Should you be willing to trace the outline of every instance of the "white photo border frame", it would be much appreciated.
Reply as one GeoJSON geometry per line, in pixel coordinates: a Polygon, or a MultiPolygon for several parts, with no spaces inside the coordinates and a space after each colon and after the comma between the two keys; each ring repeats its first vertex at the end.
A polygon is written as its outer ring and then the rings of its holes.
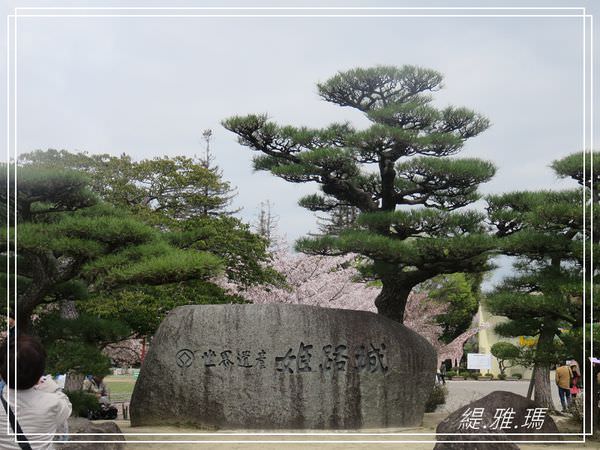
{"type": "MultiPolygon", "coordinates": [[[[16,218],[17,166],[18,148],[17,127],[17,18],[46,17],[72,17],[76,18],[97,17],[269,17],[299,17],[303,18],[320,17],[500,17],[506,18],[517,17],[558,17],[581,18],[583,31],[583,93],[583,120],[582,129],[584,176],[585,178],[589,141],[590,173],[594,171],[592,155],[594,142],[593,117],[594,101],[593,83],[594,79],[593,66],[594,61],[593,44],[593,15],[587,13],[585,7],[374,7],[269,7],[226,7],[208,6],[204,7],[16,7],[13,14],[7,15],[7,66],[6,73],[7,87],[6,96],[7,118],[7,171],[10,172],[11,151],[11,124],[14,171],[14,251],[16,256],[17,228],[16,218]],[[156,14],[76,14],[68,13],[36,14],[35,11],[112,11],[342,11],[451,11],[561,11],[556,14],[520,14],[500,13],[469,14],[462,12],[458,14],[338,14],[263,14],[156,14]],[[580,14],[568,14],[564,11],[578,11],[580,14]],[[13,39],[11,56],[11,24],[13,39]],[[13,69],[11,85],[11,62],[13,69]],[[24,15],[18,11],[27,11],[24,15]]],[[[576,433],[514,433],[514,435],[583,436],[583,440],[513,441],[506,440],[498,441],[472,440],[448,441],[424,440],[177,440],[127,441],[131,443],[190,443],[207,444],[242,443],[287,444],[300,443],[311,444],[344,443],[367,444],[418,443],[474,443],[498,443],[502,442],[547,444],[554,443],[585,443],[585,437],[593,434],[592,395],[584,405],[584,418],[588,407],[590,408],[592,429],[588,432],[576,433]]],[[[146,436],[347,436],[436,436],[436,433],[369,433],[339,431],[335,432],[287,433],[241,433],[235,432],[215,433],[107,433],[103,435],[146,436]]],[[[584,319],[586,323],[586,270],[584,269],[583,299],[584,319]]],[[[444,433],[448,435],[470,436],[497,435],[497,433],[444,433]]],[[[10,280],[7,276],[6,312],[10,309],[10,280]]],[[[7,263],[10,263],[10,233],[7,234],[7,263]]],[[[73,441],[44,441],[28,440],[32,443],[67,443],[73,441]]],[[[590,323],[593,323],[593,290],[590,294],[591,314],[590,323]]],[[[593,243],[590,241],[590,267],[593,267],[593,243]]],[[[593,233],[593,203],[589,219],[591,233],[593,233]]],[[[76,441],[83,443],[112,443],[116,441],[76,441]]],[[[14,277],[14,311],[16,311],[16,277],[14,277]]],[[[8,197],[11,191],[10,176],[6,176],[8,197]]],[[[7,423],[7,434],[14,436],[17,443],[16,432],[11,432],[7,423]]],[[[78,433],[78,435],[101,436],[93,433],[78,433]]],[[[10,229],[10,214],[7,214],[7,229],[10,229]]],[[[593,280],[593,272],[589,269],[590,285],[593,280]]],[[[15,258],[13,271],[17,273],[17,262],[15,258]]],[[[584,205],[586,200],[585,189],[582,189],[584,205]]],[[[591,340],[590,357],[593,353],[593,340],[591,340]]],[[[584,223],[586,223],[586,211],[584,206],[584,223]]],[[[586,250],[584,229],[584,255],[586,250]]],[[[15,332],[18,324],[15,316],[15,332]]],[[[10,202],[6,202],[9,213],[10,202]]],[[[11,267],[7,264],[9,276],[11,267]]],[[[18,412],[15,407],[15,414],[18,418],[18,412]]],[[[590,195],[594,194],[592,185],[590,195]]],[[[584,361],[586,356],[584,344],[584,361]]]]}

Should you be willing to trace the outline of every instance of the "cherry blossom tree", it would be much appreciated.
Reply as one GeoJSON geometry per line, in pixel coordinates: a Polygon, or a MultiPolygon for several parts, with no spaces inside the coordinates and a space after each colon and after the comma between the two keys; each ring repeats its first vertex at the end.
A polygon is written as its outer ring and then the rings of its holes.
{"type": "Polygon", "coordinates": [[[111,359],[115,366],[120,367],[139,367],[143,360],[144,348],[144,343],[142,339],[129,339],[109,344],[103,349],[103,353],[111,359]]]}
{"type": "Polygon", "coordinates": [[[373,300],[378,295],[380,288],[356,281],[359,277],[359,273],[355,266],[356,255],[349,255],[332,257],[315,255],[293,254],[285,244],[280,244],[275,246],[273,253],[272,267],[284,276],[286,286],[259,285],[244,289],[237,286],[227,281],[222,280],[220,284],[234,294],[238,295],[255,304],[276,303],[300,304],[336,308],[375,311],[373,300]]]}

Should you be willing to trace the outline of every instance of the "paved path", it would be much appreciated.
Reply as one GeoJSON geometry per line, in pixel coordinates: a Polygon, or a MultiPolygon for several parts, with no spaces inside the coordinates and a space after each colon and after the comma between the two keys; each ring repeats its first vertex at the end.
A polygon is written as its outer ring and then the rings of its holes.
{"type": "MultiPolygon", "coordinates": [[[[185,433],[200,433],[198,429],[170,427],[141,427],[131,428],[125,421],[117,421],[124,433],[169,433],[163,436],[133,435],[126,436],[129,442],[126,446],[127,450],[138,450],[142,447],[149,450],[188,450],[193,449],[208,450],[330,450],[433,450],[435,437],[422,435],[422,433],[433,433],[434,429],[430,427],[434,423],[426,423],[424,427],[409,429],[395,429],[363,430],[359,435],[346,432],[314,432],[306,435],[292,434],[286,435],[277,429],[278,435],[255,435],[227,433],[207,433],[203,435],[185,435],[185,433]],[[135,441],[147,441],[143,445],[135,441]],[[181,443],[187,439],[188,443],[181,443]],[[403,433],[394,435],[390,433],[403,433]]],[[[519,444],[520,450],[552,450],[599,449],[600,443],[588,441],[584,444],[571,442],[556,444],[519,444]]],[[[435,423],[443,418],[437,417],[435,423]]]]}
{"type": "MultiPolygon", "coordinates": [[[[526,395],[529,381],[449,381],[447,385],[449,392],[446,404],[433,413],[425,415],[423,426],[414,428],[396,429],[362,430],[361,434],[353,435],[345,431],[331,432],[316,432],[306,435],[285,435],[281,430],[275,431],[276,435],[264,435],[260,436],[244,434],[204,432],[194,428],[182,428],[169,426],[159,427],[142,427],[132,428],[128,421],[116,420],[124,433],[141,433],[137,435],[129,435],[127,449],[138,450],[142,443],[132,444],[137,441],[154,441],[143,445],[150,450],[160,449],[187,450],[191,449],[240,450],[326,450],[432,450],[435,444],[431,441],[435,439],[433,435],[423,435],[423,433],[434,433],[436,425],[450,412],[470,402],[478,399],[496,390],[504,390],[526,395]],[[205,442],[196,444],[177,442],[182,440],[205,442]],[[166,433],[162,436],[149,436],[142,433],[166,433]],[[391,433],[403,433],[398,436],[391,433]],[[378,433],[389,433],[384,436],[378,433]],[[161,443],[155,441],[166,441],[161,443]]],[[[584,444],[566,443],[546,445],[520,444],[522,450],[600,449],[599,442],[588,442],[584,444]]],[[[553,397],[558,407],[559,403],[557,392],[553,389],[553,397]]]]}

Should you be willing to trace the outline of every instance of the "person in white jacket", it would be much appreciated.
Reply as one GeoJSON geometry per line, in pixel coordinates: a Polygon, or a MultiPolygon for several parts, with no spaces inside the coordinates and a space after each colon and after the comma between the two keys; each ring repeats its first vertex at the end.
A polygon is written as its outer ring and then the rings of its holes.
{"type": "Polygon", "coordinates": [[[7,383],[0,395],[0,449],[15,449],[50,450],[55,448],[52,442],[56,433],[61,433],[72,410],[71,402],[50,377],[44,377],[46,353],[38,339],[25,335],[20,335],[13,339],[9,339],[0,349],[0,375],[7,383]],[[5,345],[9,345],[10,374],[6,362],[7,354],[5,345]],[[15,433],[22,433],[20,439],[21,443],[16,442],[15,433]],[[11,417],[16,417],[16,424],[11,417]]]}

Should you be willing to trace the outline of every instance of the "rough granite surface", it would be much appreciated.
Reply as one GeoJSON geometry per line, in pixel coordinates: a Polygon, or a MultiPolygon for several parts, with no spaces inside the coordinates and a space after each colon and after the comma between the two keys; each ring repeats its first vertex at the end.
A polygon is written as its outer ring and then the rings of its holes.
{"type": "Polygon", "coordinates": [[[75,417],[70,417],[68,421],[69,443],[63,444],[55,444],[55,447],[62,450],[124,450],[126,445],[125,442],[125,436],[121,435],[121,430],[115,422],[110,421],[94,422],[83,418],[75,417]],[[106,442],[84,443],[78,441],[114,441],[112,442],[106,442]],[[92,435],[82,435],[77,433],[95,433],[92,435]]]}
{"type": "Polygon", "coordinates": [[[486,396],[455,411],[440,423],[436,430],[438,441],[473,441],[473,443],[445,442],[438,442],[433,450],[512,450],[520,448],[515,444],[508,441],[554,441],[561,440],[558,429],[552,417],[543,411],[538,404],[520,395],[506,391],[494,391],[486,396]],[[484,443],[476,441],[498,441],[484,443]],[[443,433],[461,433],[459,434],[445,434],[443,433]]]}
{"type": "Polygon", "coordinates": [[[435,350],[425,339],[401,324],[370,312],[333,309],[302,305],[269,304],[265,305],[195,305],[176,308],[164,320],[153,339],[134,389],[130,407],[131,426],[180,424],[212,429],[350,429],[385,427],[418,426],[422,420],[425,402],[433,386],[436,367],[435,350]]]}

